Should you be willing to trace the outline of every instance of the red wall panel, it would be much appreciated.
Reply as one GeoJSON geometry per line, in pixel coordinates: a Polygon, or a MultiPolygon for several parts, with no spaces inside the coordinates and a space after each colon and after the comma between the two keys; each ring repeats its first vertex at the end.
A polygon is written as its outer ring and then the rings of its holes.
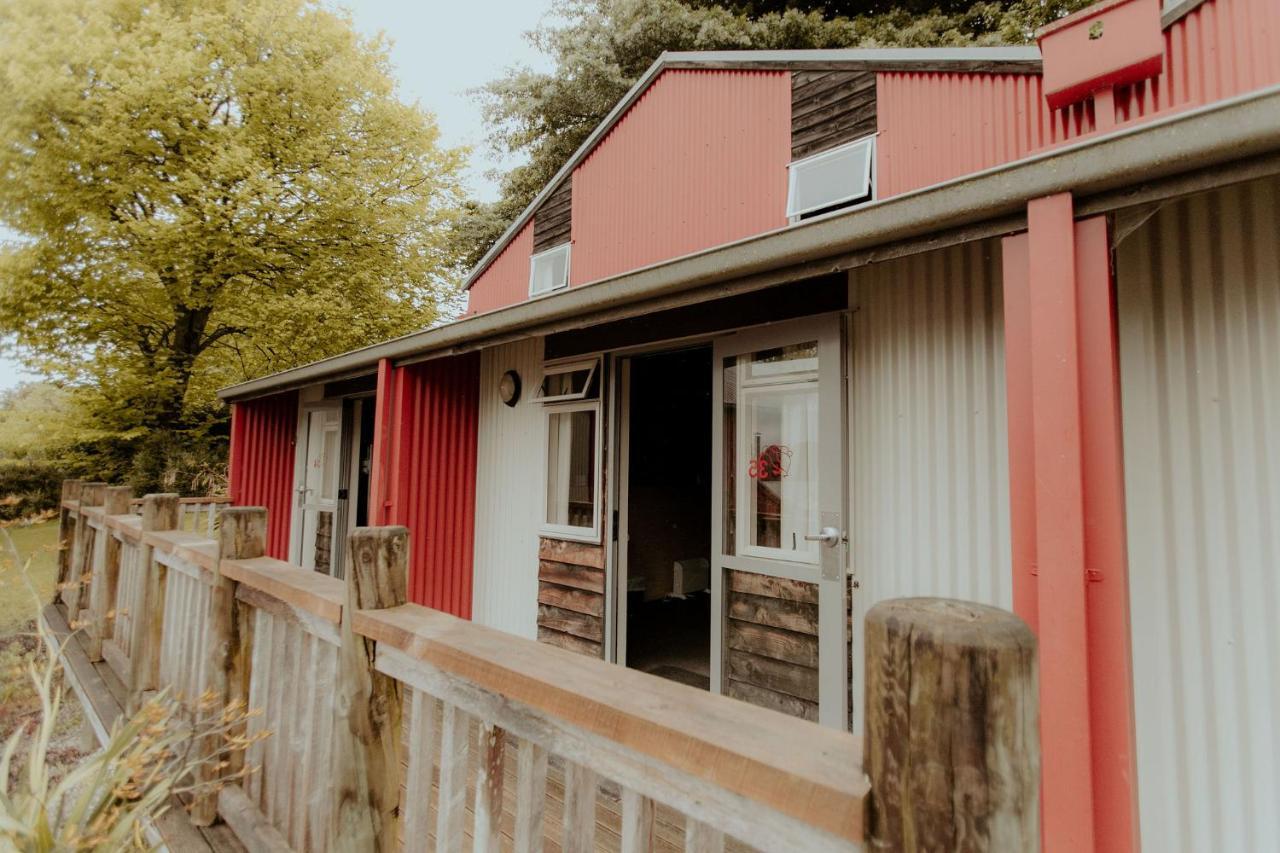
{"type": "Polygon", "coordinates": [[[576,170],[573,177],[571,285],[580,285],[784,226],[788,165],[790,158],[790,73],[777,71],[677,70],[663,72],[576,170]]]}
{"type": "Polygon", "coordinates": [[[264,506],[268,509],[267,555],[283,560],[288,558],[298,407],[297,393],[292,391],[233,404],[229,474],[229,495],[233,506],[264,506]]]}
{"type": "Polygon", "coordinates": [[[412,601],[466,618],[471,616],[479,390],[479,354],[473,353],[394,368],[390,377],[391,396],[388,414],[390,422],[385,523],[406,525],[410,532],[409,596],[412,601]]]}
{"type": "Polygon", "coordinates": [[[469,291],[468,314],[482,313],[522,302],[528,298],[530,265],[533,243],[533,221],[531,218],[485,271],[473,284],[469,291]]]}

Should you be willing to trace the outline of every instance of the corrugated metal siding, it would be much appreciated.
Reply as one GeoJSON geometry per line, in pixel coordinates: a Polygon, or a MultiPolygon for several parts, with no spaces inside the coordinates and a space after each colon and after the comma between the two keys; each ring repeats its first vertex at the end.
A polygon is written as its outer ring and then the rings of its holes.
{"type": "Polygon", "coordinates": [[[472,286],[468,292],[468,314],[477,314],[519,303],[528,299],[529,291],[530,260],[533,250],[534,223],[532,218],[512,240],[472,286]]]}
{"type": "Polygon", "coordinates": [[[408,526],[411,539],[409,596],[412,601],[466,618],[471,614],[475,519],[476,454],[479,376],[479,353],[443,358],[395,369],[393,381],[390,516],[392,523],[408,526]]]}
{"type": "Polygon", "coordinates": [[[988,74],[964,72],[891,72],[877,75],[878,118],[877,163],[878,197],[885,198],[1019,159],[1056,141],[1072,138],[1093,129],[1092,104],[1051,112],[1045,104],[1039,74],[988,74]]]}
{"type": "Polygon", "coordinates": [[[673,70],[663,73],[573,174],[571,284],[582,284],[784,226],[787,170],[791,152],[790,121],[791,83],[787,71],[673,70]]]}
{"type": "MultiPolygon", "coordinates": [[[[1012,588],[1000,247],[997,240],[954,247],[859,269],[850,274],[853,315],[851,390],[851,531],[854,569],[861,586],[854,593],[855,631],[872,605],[887,598],[923,595],[952,597],[1012,608],[1012,588]]],[[[854,654],[855,731],[861,731],[861,654],[854,654]]]]}
{"type": "Polygon", "coordinates": [[[265,506],[268,510],[267,555],[279,559],[288,559],[294,474],[296,434],[298,426],[298,400],[296,392],[286,392],[277,395],[235,403],[232,407],[232,434],[229,469],[229,496],[235,506],[265,506]]]}
{"type": "Polygon", "coordinates": [[[476,539],[472,617],[477,622],[536,640],[537,624],[539,517],[543,502],[541,493],[545,463],[545,419],[543,407],[533,398],[542,375],[543,341],[539,338],[482,350],[480,370],[476,516],[477,528],[485,533],[476,539]],[[515,408],[503,404],[497,393],[499,379],[506,370],[517,370],[522,380],[523,392],[515,408]]]}
{"type": "Polygon", "coordinates": [[[1117,273],[1140,823],[1143,847],[1148,850],[1260,850],[1273,848],[1280,835],[1280,738],[1275,721],[1280,708],[1280,396],[1280,181],[1271,179],[1200,195],[1165,207],[1117,247],[1117,273]]]}
{"type": "Polygon", "coordinates": [[[1163,74],[1149,81],[1116,91],[1116,121],[1139,120],[1161,111],[1205,104],[1280,82],[1280,51],[1276,46],[1280,38],[1280,4],[1273,0],[1210,0],[1165,30],[1165,57],[1163,74]]]}

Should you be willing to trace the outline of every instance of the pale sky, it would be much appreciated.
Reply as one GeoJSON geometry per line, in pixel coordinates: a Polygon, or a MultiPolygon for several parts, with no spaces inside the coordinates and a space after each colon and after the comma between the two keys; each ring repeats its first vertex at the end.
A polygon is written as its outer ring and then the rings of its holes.
{"type": "MultiPolygon", "coordinates": [[[[445,146],[470,145],[473,150],[467,175],[468,186],[475,197],[491,201],[496,195],[496,185],[483,176],[491,168],[511,165],[495,162],[484,143],[484,127],[478,106],[465,92],[498,76],[509,66],[521,64],[545,71],[551,64],[528,44],[523,34],[537,26],[549,11],[552,0],[474,0],[460,3],[437,0],[324,0],[351,10],[357,28],[371,35],[384,30],[392,40],[392,60],[403,100],[418,103],[437,116],[445,146]]],[[[0,391],[37,378],[22,372],[16,361],[0,354],[0,391]]],[[[0,240],[6,236],[0,228],[0,240]]]]}

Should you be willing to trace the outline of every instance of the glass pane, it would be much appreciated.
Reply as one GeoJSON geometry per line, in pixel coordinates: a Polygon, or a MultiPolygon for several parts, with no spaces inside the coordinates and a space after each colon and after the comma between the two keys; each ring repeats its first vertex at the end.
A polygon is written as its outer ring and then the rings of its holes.
{"type": "Polygon", "coordinates": [[[726,552],[811,561],[817,558],[817,543],[806,541],[803,537],[818,530],[818,420],[817,343],[809,342],[726,359],[724,367],[725,516],[724,527],[726,552]]]}
{"type": "Polygon", "coordinates": [[[551,251],[532,260],[531,289],[531,294],[539,294],[563,287],[567,282],[569,252],[565,251],[551,251]]]}
{"type": "Polygon", "coordinates": [[[591,374],[591,367],[560,373],[548,373],[544,378],[541,396],[551,398],[569,395],[581,395],[585,389],[591,374]]]}
{"type": "Polygon", "coordinates": [[[868,140],[838,150],[826,155],[820,155],[803,163],[793,164],[791,170],[791,202],[789,208],[790,215],[821,209],[842,202],[866,197],[870,194],[868,162],[872,152],[872,143],[868,140]]]}
{"type": "Polygon", "coordinates": [[[321,500],[331,501],[337,499],[338,474],[340,443],[339,438],[340,434],[338,429],[325,429],[323,440],[323,477],[319,496],[321,500]]]}
{"type": "Polygon", "coordinates": [[[593,409],[562,412],[550,412],[548,422],[547,523],[558,525],[590,529],[594,528],[596,413],[593,409]]]}

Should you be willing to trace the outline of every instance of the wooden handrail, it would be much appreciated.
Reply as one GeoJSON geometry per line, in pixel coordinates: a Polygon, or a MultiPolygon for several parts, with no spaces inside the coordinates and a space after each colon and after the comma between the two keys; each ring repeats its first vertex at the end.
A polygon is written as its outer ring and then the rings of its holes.
{"type": "Polygon", "coordinates": [[[869,783],[860,771],[861,758],[856,739],[844,732],[819,727],[801,720],[492,629],[411,603],[390,609],[355,613],[353,623],[355,632],[415,659],[554,720],[615,742],[679,772],[690,775],[848,841],[862,841],[869,783]]]}
{"type": "Polygon", "coordinates": [[[341,620],[345,592],[343,581],[269,557],[261,557],[247,560],[222,560],[221,571],[223,577],[259,591],[337,625],[341,620]]]}

